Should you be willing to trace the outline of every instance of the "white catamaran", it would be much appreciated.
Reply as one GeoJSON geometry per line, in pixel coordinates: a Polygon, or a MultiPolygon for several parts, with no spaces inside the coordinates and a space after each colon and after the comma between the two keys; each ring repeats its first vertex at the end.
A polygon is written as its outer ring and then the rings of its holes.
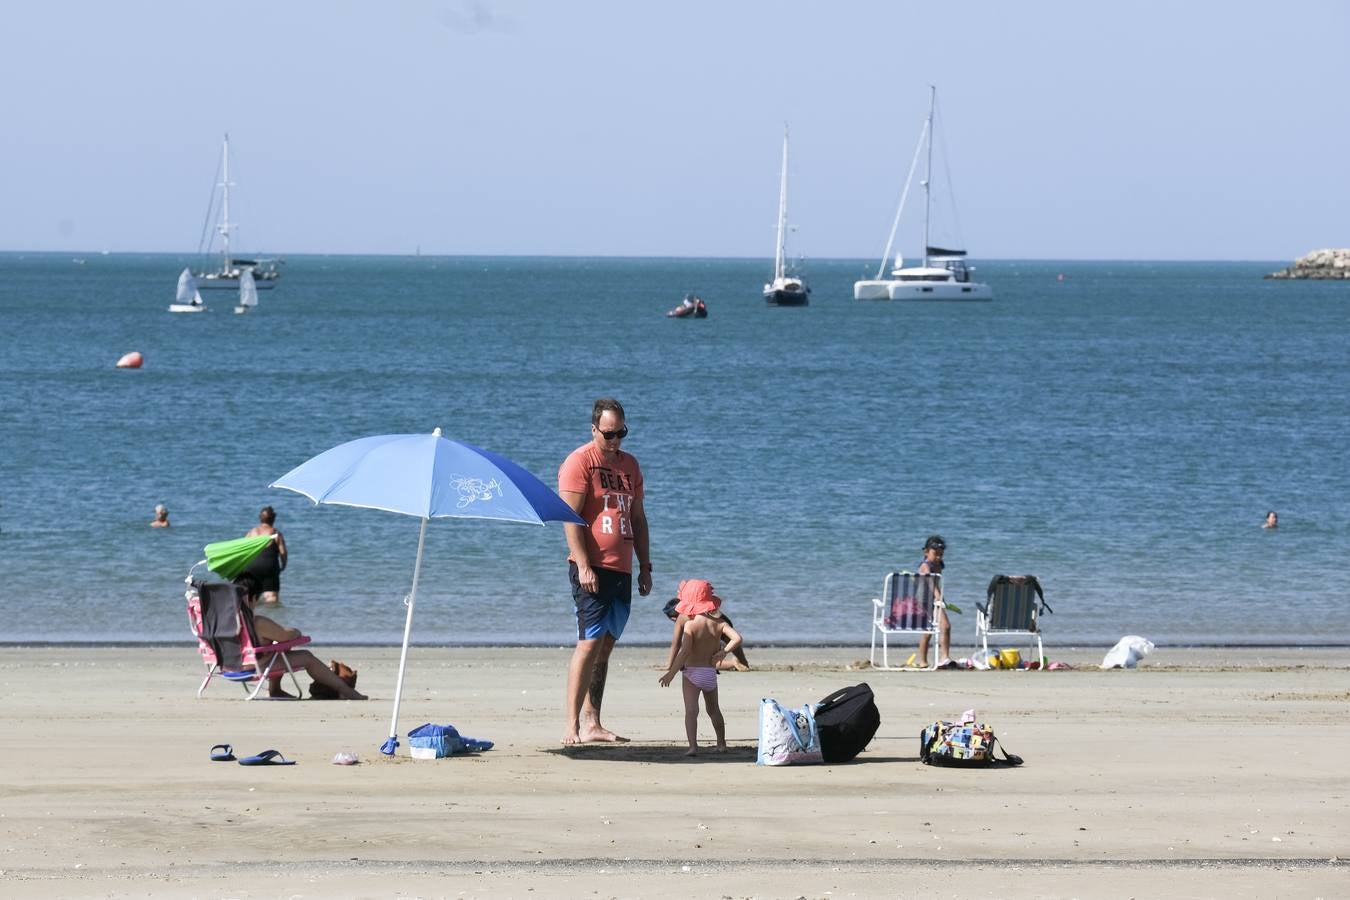
{"type": "MultiPolygon", "coordinates": [[[[222,239],[222,258],[220,268],[213,270],[204,270],[196,274],[202,290],[222,289],[239,290],[242,272],[251,271],[257,289],[264,290],[273,288],[280,277],[277,259],[247,259],[232,257],[230,244],[231,234],[235,226],[230,220],[230,189],[233,185],[229,177],[229,138],[227,133],[224,138],[222,153],[222,181],[216,185],[221,189],[220,217],[215,229],[222,239]]],[[[211,208],[208,212],[208,222],[214,205],[215,197],[213,192],[211,208]]],[[[206,242],[204,237],[198,252],[204,251],[206,242]]]]}
{"type": "Polygon", "coordinates": [[[172,313],[193,313],[206,311],[207,307],[204,304],[196,282],[189,269],[185,268],[179,275],[175,302],[169,305],[168,309],[172,313]]]}
{"type": "Polygon", "coordinates": [[[993,291],[989,285],[972,281],[971,274],[975,268],[965,265],[966,250],[935,247],[930,242],[932,156],[936,87],[931,87],[930,107],[910,169],[879,269],[874,279],[855,281],[854,294],[856,300],[993,300],[993,291]],[[926,147],[926,171],[922,183],[925,204],[923,237],[924,255],[922,266],[905,267],[901,254],[897,251],[889,277],[883,277],[895,242],[896,234],[918,161],[926,147]]]}
{"type": "Polygon", "coordinates": [[[808,304],[810,291],[803,275],[789,272],[786,251],[787,216],[788,154],[788,130],[785,125],[783,144],[774,279],[764,286],[763,294],[766,304],[780,306],[803,306],[808,304]]]}

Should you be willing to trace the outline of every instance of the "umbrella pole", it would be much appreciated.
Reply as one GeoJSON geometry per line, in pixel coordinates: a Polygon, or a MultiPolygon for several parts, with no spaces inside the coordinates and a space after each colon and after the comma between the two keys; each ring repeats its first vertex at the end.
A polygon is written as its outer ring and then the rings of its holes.
{"type": "Polygon", "coordinates": [[[423,554],[424,542],[428,519],[424,517],[421,524],[411,591],[406,601],[407,613],[398,673],[389,737],[380,749],[382,754],[393,755],[398,745],[397,736],[397,722],[400,704],[415,601],[423,554]]]}

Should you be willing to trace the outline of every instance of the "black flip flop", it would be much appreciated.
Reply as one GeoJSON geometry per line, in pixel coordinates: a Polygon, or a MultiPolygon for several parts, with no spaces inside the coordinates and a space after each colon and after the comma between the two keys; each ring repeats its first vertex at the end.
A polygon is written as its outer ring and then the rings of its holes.
{"type": "Polygon", "coordinates": [[[215,761],[226,762],[235,760],[236,758],[233,753],[232,746],[228,744],[218,744],[211,747],[210,760],[215,761]]]}
{"type": "Polygon", "coordinates": [[[288,760],[278,751],[274,749],[269,749],[253,756],[238,759],[239,765],[252,766],[296,765],[294,761],[288,760]]]}

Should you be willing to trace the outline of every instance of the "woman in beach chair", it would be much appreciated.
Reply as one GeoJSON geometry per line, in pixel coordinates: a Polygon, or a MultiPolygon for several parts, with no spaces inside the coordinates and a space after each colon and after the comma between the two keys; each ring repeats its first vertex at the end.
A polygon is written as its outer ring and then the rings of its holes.
{"type": "MultiPolygon", "coordinates": [[[[290,650],[286,656],[295,667],[304,669],[314,681],[331,689],[338,699],[349,700],[366,700],[367,696],[358,692],[339,677],[335,671],[307,650],[290,650]]],[[[257,648],[258,653],[264,652],[268,643],[284,643],[300,637],[302,633],[297,629],[284,627],[266,616],[255,613],[253,617],[254,625],[260,643],[257,648]]],[[[249,609],[253,609],[259,598],[259,583],[247,573],[236,579],[236,583],[247,591],[249,609]]],[[[279,678],[269,681],[269,696],[275,698],[292,696],[282,689],[279,678]]]]}

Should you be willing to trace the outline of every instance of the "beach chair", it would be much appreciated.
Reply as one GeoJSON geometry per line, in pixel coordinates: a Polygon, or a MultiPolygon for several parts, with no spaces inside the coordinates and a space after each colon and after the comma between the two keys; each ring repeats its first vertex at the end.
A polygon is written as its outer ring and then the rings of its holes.
{"type": "MultiPolygon", "coordinates": [[[[934,608],[941,603],[941,574],[916,574],[908,572],[890,572],[885,578],[881,597],[872,599],[873,611],[870,661],[873,668],[885,670],[908,668],[889,664],[888,641],[891,635],[938,635],[939,625],[934,608]],[[876,653],[878,634],[881,639],[881,665],[877,663],[876,653]]],[[[933,652],[930,670],[936,668],[937,653],[933,652]]]]}
{"type": "Polygon", "coordinates": [[[1028,644],[1033,637],[1037,647],[1036,661],[1044,660],[1044,655],[1040,625],[1040,614],[1053,611],[1045,602],[1042,587],[1034,575],[1009,576],[1000,574],[993,577],[988,585],[985,604],[976,604],[976,637],[981,644],[985,660],[989,655],[989,636],[1008,636],[1026,639],[1028,644]]]}
{"type": "Polygon", "coordinates": [[[230,583],[198,581],[190,573],[186,595],[190,629],[198,641],[198,649],[207,668],[207,673],[197,692],[199,699],[215,676],[241,684],[248,700],[256,699],[264,684],[289,674],[296,688],[296,700],[304,695],[287,655],[288,651],[309,643],[312,639],[305,635],[286,642],[263,643],[259,641],[244,587],[230,583]]]}

